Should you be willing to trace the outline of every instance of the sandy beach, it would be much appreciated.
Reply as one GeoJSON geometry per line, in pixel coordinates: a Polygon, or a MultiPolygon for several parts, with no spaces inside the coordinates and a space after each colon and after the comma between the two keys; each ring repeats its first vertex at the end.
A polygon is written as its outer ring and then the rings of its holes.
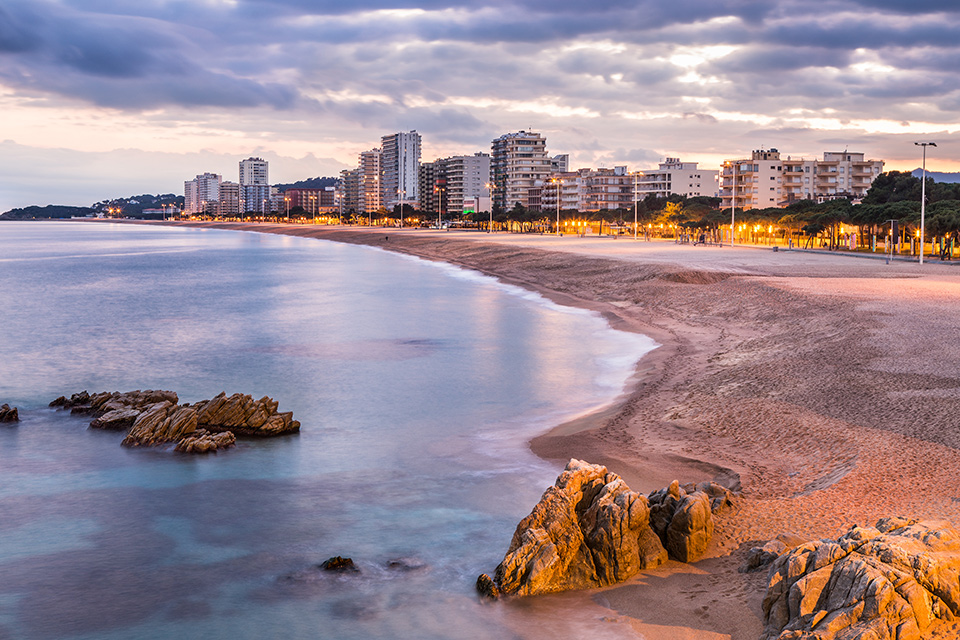
{"type": "MultiPolygon", "coordinates": [[[[960,347],[956,318],[960,312],[960,270],[947,262],[911,263],[758,248],[677,245],[673,242],[444,231],[211,223],[178,223],[310,237],[368,245],[465,266],[536,291],[558,303],[596,310],[618,329],[642,332],[662,345],[639,361],[633,383],[618,403],[596,414],[558,427],[530,443],[539,456],[564,462],[572,457],[606,465],[643,493],[678,479],[682,482],[712,479],[743,491],[738,508],[720,518],[709,557],[689,567],[673,562],[616,587],[563,597],[589,615],[604,615],[628,621],[642,638],[757,638],[762,627],[761,603],[767,574],[740,574],[736,570],[748,548],[786,532],[812,538],[835,537],[854,524],[870,524],[887,515],[960,522],[960,436],[960,347]]],[[[959,627],[943,627],[933,637],[957,637],[959,627]]]]}

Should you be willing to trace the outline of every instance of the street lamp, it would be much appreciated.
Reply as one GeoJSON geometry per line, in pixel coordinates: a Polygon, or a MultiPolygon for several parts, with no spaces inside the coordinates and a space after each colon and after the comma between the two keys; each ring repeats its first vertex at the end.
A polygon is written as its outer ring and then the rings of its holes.
{"type": "Polygon", "coordinates": [[[923,150],[922,173],[921,208],[920,250],[919,257],[919,263],[923,264],[925,221],[925,162],[926,150],[929,145],[935,147],[938,145],[934,142],[915,142],[915,146],[921,146],[923,150]]]}
{"type": "Polygon", "coordinates": [[[485,183],[488,190],[488,199],[490,200],[489,217],[489,221],[487,233],[492,233],[492,219],[493,201],[492,194],[495,188],[495,185],[491,183],[485,183]]]}
{"type": "Polygon", "coordinates": [[[440,231],[442,222],[441,217],[443,209],[443,197],[444,187],[439,186],[435,186],[434,191],[439,194],[438,211],[438,222],[437,229],[440,231]]]}
{"type": "Polygon", "coordinates": [[[557,192],[556,215],[556,236],[559,237],[560,235],[560,188],[561,180],[559,177],[557,178],[550,179],[550,182],[555,182],[557,186],[557,192]]]}
{"type": "Polygon", "coordinates": [[[732,178],[731,201],[731,246],[734,246],[735,242],[735,209],[736,187],[736,175],[737,163],[735,160],[732,164],[732,178]]]}
{"type": "Polygon", "coordinates": [[[638,240],[638,182],[639,174],[635,172],[634,191],[635,209],[634,232],[634,240],[638,240]]]}

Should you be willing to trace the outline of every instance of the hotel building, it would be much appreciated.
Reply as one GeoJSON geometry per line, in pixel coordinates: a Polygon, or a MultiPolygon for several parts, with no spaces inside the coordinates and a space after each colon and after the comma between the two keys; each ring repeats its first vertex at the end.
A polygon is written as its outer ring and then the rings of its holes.
{"type": "Polygon", "coordinates": [[[495,190],[493,198],[495,205],[508,210],[518,203],[525,207],[538,207],[541,187],[550,175],[552,166],[551,161],[546,152],[546,140],[538,133],[521,131],[506,134],[492,141],[491,166],[491,175],[495,190]]]}
{"type": "Polygon", "coordinates": [[[402,202],[417,207],[419,194],[418,177],[421,155],[421,136],[416,130],[406,133],[398,133],[382,137],[380,167],[382,173],[381,190],[381,199],[385,207],[391,209],[402,202]]]}

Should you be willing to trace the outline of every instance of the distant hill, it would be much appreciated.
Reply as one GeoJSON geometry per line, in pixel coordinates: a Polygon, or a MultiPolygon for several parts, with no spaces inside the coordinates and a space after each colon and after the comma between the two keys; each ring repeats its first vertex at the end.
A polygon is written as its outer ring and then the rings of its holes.
{"type": "Polygon", "coordinates": [[[293,183],[281,184],[275,185],[280,192],[284,192],[288,189],[294,188],[319,189],[336,186],[339,182],[339,178],[331,177],[317,177],[298,181],[293,183]]]}
{"type": "Polygon", "coordinates": [[[76,217],[82,217],[95,215],[96,211],[90,207],[82,207],[59,205],[48,205],[43,207],[39,206],[30,206],[22,208],[14,208],[0,215],[0,219],[9,220],[61,219],[76,217]]]}
{"type": "Polygon", "coordinates": [[[161,209],[165,207],[173,209],[182,209],[185,197],[172,194],[144,194],[107,200],[103,200],[92,205],[95,211],[109,217],[129,217],[134,218],[143,217],[143,209],[161,209]],[[111,213],[110,209],[119,210],[111,213]]]}
{"type": "MultiPolygon", "coordinates": [[[[927,171],[927,176],[936,182],[949,183],[960,183],[960,172],[937,172],[927,171]]],[[[912,171],[912,175],[918,178],[922,178],[923,168],[918,168],[912,171]]]]}

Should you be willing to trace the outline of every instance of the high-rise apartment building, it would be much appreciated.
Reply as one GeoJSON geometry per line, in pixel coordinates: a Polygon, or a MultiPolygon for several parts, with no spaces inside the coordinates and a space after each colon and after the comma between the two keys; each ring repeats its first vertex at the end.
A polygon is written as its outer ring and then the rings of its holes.
{"type": "Polygon", "coordinates": [[[531,206],[531,195],[538,199],[542,183],[547,179],[551,171],[551,161],[546,152],[546,140],[537,133],[520,131],[503,135],[492,142],[491,165],[491,173],[495,189],[494,196],[494,203],[504,209],[509,209],[518,203],[525,207],[531,206]]]}
{"type": "Polygon", "coordinates": [[[220,195],[218,211],[218,215],[222,218],[235,218],[241,213],[240,198],[240,184],[228,181],[222,181],[220,185],[220,195]]]}
{"type": "Polygon", "coordinates": [[[419,200],[419,208],[424,212],[430,214],[442,213],[446,215],[448,211],[449,194],[448,190],[447,169],[449,159],[439,159],[429,163],[421,163],[419,170],[418,184],[419,200]]]}
{"type": "Polygon", "coordinates": [[[216,214],[218,210],[220,201],[221,175],[207,172],[198,175],[192,180],[184,182],[184,212],[188,214],[216,214]]]}
{"type": "Polygon", "coordinates": [[[358,199],[358,212],[369,214],[377,212],[383,205],[381,183],[381,149],[373,149],[359,154],[358,199]]]}
{"type": "Polygon", "coordinates": [[[445,169],[447,204],[449,212],[457,214],[463,212],[465,201],[471,201],[475,203],[489,194],[490,172],[490,155],[480,152],[470,155],[455,156],[445,159],[445,169]]]}
{"type": "Polygon", "coordinates": [[[271,193],[268,175],[268,162],[260,158],[252,157],[239,162],[239,176],[241,207],[244,212],[269,213],[271,206],[271,193]]]}
{"type": "Polygon", "coordinates": [[[421,137],[418,132],[413,131],[406,133],[398,133],[382,137],[381,154],[381,168],[382,178],[381,189],[383,205],[389,209],[401,203],[417,206],[419,195],[419,170],[421,155],[421,137]]]}
{"type": "Polygon", "coordinates": [[[341,171],[341,177],[339,187],[339,194],[340,206],[345,214],[353,214],[361,212],[360,201],[360,191],[361,171],[358,167],[357,169],[347,170],[341,171]]]}

